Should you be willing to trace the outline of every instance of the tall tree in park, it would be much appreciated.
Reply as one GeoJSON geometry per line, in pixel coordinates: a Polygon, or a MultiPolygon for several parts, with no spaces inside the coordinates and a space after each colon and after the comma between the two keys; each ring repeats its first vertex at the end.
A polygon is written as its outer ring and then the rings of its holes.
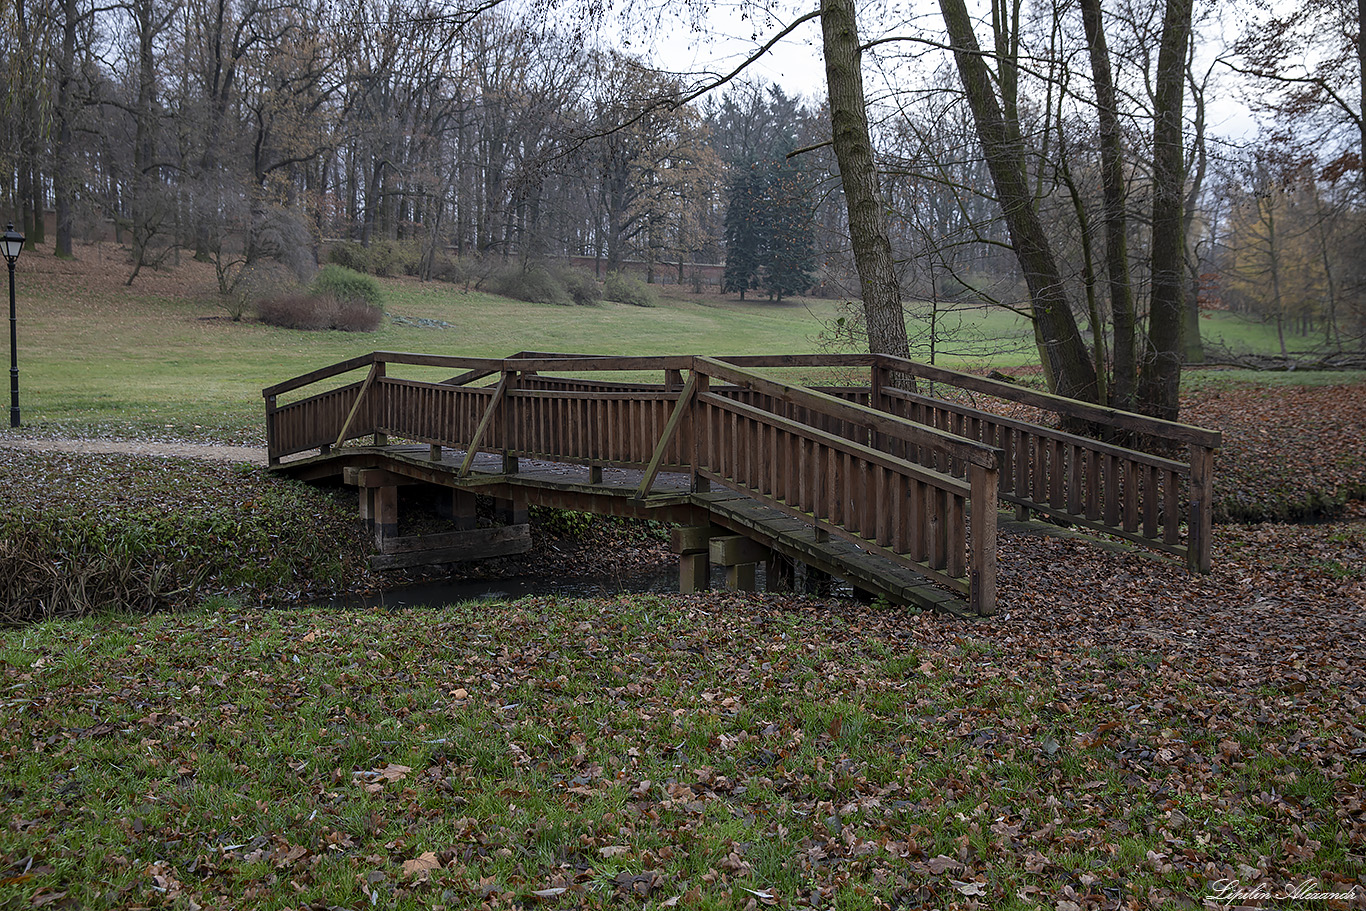
{"type": "Polygon", "coordinates": [[[854,0],[821,0],[820,15],[832,132],[831,140],[838,164],[848,215],[850,236],[860,283],[864,317],[870,352],[910,358],[897,270],[884,217],[885,204],[881,192],[871,139],[862,74],[863,49],[859,38],[854,0]]]}
{"type": "Polygon", "coordinates": [[[803,171],[789,159],[783,158],[769,170],[766,189],[765,236],[766,243],[762,251],[762,288],[777,300],[807,291],[814,282],[815,253],[814,238],[814,216],[809,183],[803,171]]]}
{"type": "Polygon", "coordinates": [[[757,162],[748,167],[736,170],[727,195],[727,207],[724,225],[725,265],[721,290],[725,293],[738,293],[742,301],[749,290],[758,288],[765,232],[764,211],[765,178],[757,162]]]}
{"type": "MultiPolygon", "coordinates": [[[[1155,69],[1151,72],[1152,110],[1151,195],[1149,269],[1151,284],[1147,344],[1132,359],[1128,355],[1128,278],[1119,258],[1125,254],[1122,233],[1125,229],[1119,176],[1135,166],[1115,140],[1115,97],[1099,8],[1083,4],[1083,21],[1101,124],[1101,176],[1106,195],[1107,259],[1120,342],[1126,349],[1115,362],[1125,372],[1115,385],[1126,394],[1135,389],[1134,405],[1145,412],[1173,420],[1177,415],[1180,371],[1184,356],[1182,336],[1186,311],[1185,232],[1186,181],[1182,119],[1193,10],[1191,0],[1165,0],[1155,69]]],[[[992,51],[983,54],[964,0],[939,0],[961,83],[970,105],[1016,257],[1026,280],[1041,358],[1056,392],[1087,401],[1101,400],[1100,365],[1093,359],[1074,319],[1057,249],[1044,224],[1021,127],[1021,5],[994,5],[992,51]]]]}
{"type": "Polygon", "coordinates": [[[778,300],[806,291],[813,284],[815,255],[814,244],[813,209],[806,180],[800,169],[783,158],[758,162],[739,168],[729,191],[725,223],[726,263],[722,285],[724,293],[739,293],[743,300],[746,291],[760,289],[778,300]]]}

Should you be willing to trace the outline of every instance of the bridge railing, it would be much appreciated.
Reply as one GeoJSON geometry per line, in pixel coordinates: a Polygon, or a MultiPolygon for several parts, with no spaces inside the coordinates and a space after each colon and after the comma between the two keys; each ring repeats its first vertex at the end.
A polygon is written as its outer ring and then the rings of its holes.
{"type": "Polygon", "coordinates": [[[659,471],[688,472],[700,484],[717,481],[743,490],[868,547],[917,565],[924,573],[986,605],[994,599],[995,508],[972,510],[998,498],[1019,508],[1184,557],[1194,569],[1209,570],[1213,451],[1221,442],[1219,433],[1078,402],[1008,383],[879,355],[815,355],[756,357],[602,357],[524,352],[503,360],[377,352],[312,372],[266,390],[270,460],[370,436],[395,436],[439,446],[502,453],[509,468],[521,457],[648,469],[643,495],[659,471]],[[841,372],[841,384],[812,387],[773,378],[780,369],[841,372]],[[396,365],[465,371],[441,381],[404,380],[387,374],[396,365]],[[1068,432],[1079,423],[1126,435],[1125,445],[1068,432]],[[1002,414],[987,398],[1045,415],[1038,421],[1002,414]],[[320,384],[333,387],[281,406],[278,397],[320,384]],[[339,385],[346,374],[364,369],[364,379],[339,385]],[[606,371],[628,372],[628,379],[603,377],[606,371]],[[630,376],[663,374],[659,383],[630,376]]]}
{"type": "Polygon", "coordinates": [[[647,470],[637,495],[647,496],[659,471],[687,472],[699,490],[716,481],[805,519],[818,529],[846,538],[962,593],[980,614],[994,611],[996,547],[996,453],[987,447],[816,391],[776,380],[718,360],[702,358],[592,358],[549,356],[488,360],[377,352],[266,389],[270,461],[313,449],[328,450],[369,434],[384,442],[389,436],[468,451],[461,473],[470,471],[475,451],[501,453],[506,470],[515,471],[517,458],[536,458],[647,470]],[[868,441],[884,439],[973,466],[966,481],[876,449],[868,441]],[[388,374],[395,364],[463,369],[466,373],[441,382],[401,379],[388,374]],[[366,377],[283,405],[278,398],[368,367],[366,377]],[[596,379],[600,371],[663,371],[665,381],[657,384],[596,379]],[[469,385],[497,376],[497,383],[469,385]]]}
{"type": "MultiPolygon", "coordinates": [[[[1184,557],[1190,568],[1207,573],[1211,566],[1213,483],[1213,453],[1221,444],[1220,432],[1085,403],[1005,382],[896,358],[877,356],[871,373],[870,404],[879,409],[1001,450],[1000,497],[1024,512],[1036,512],[1067,523],[1120,537],[1151,549],[1184,557]],[[991,398],[1044,412],[1056,426],[1008,417],[984,405],[977,407],[942,396],[907,391],[893,382],[897,374],[915,377],[921,383],[940,384],[979,398],[991,398]],[[1125,446],[1065,431],[1068,426],[1089,425],[1125,439],[1125,446]]],[[[939,463],[929,454],[902,453],[908,457],[957,474],[956,466],[939,463]]]]}

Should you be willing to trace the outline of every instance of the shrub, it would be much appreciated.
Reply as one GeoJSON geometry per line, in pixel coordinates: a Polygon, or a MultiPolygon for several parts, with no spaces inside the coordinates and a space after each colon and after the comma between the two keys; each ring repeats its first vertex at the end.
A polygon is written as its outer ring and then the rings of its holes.
{"type": "Polygon", "coordinates": [[[383,296],[378,283],[372,277],[361,274],[342,266],[331,264],[320,269],[314,280],[311,290],[315,296],[330,296],[339,301],[360,301],[372,307],[383,309],[383,296]]]}
{"type": "Polygon", "coordinates": [[[561,281],[570,297],[575,304],[582,306],[589,306],[597,304],[602,298],[603,294],[601,287],[593,276],[579,271],[568,271],[561,276],[561,281]]]}
{"type": "Polygon", "coordinates": [[[372,243],[369,251],[369,272],[375,276],[386,277],[403,274],[403,255],[397,244],[391,241],[384,240],[372,243]]]}
{"type": "Polygon", "coordinates": [[[563,284],[545,268],[538,266],[525,267],[511,266],[501,270],[492,277],[490,284],[495,293],[523,301],[567,305],[573,301],[563,284]]]}
{"type": "Polygon", "coordinates": [[[329,262],[362,273],[370,271],[369,255],[368,250],[355,241],[342,241],[335,244],[329,249],[327,257],[329,262]]]}
{"type": "Polygon", "coordinates": [[[338,301],[332,328],[342,331],[355,332],[368,332],[377,330],[382,322],[385,313],[381,308],[372,306],[364,302],[351,300],[353,301],[338,301]]]}
{"type": "Polygon", "coordinates": [[[657,304],[654,290],[639,280],[614,271],[608,274],[603,287],[603,297],[610,300],[641,307],[653,307],[657,304]]]}
{"type": "Polygon", "coordinates": [[[257,305],[258,318],[263,322],[285,328],[308,331],[335,329],[343,331],[375,331],[383,320],[383,311],[363,301],[355,300],[341,300],[329,295],[297,294],[261,300],[257,305]]]}

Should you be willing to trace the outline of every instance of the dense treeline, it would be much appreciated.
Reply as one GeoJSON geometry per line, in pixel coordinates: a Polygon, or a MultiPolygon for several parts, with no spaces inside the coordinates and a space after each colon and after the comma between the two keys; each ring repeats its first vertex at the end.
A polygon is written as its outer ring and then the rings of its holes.
{"type": "Polygon", "coordinates": [[[630,259],[646,262],[649,274],[688,262],[720,263],[727,169],[754,154],[755,137],[781,122],[784,136],[810,130],[820,114],[775,91],[743,85],[710,106],[672,104],[683,85],[634,59],[498,12],[465,21],[436,6],[397,0],[346,5],[320,0],[195,0],[185,5],[146,0],[105,6],[81,0],[25,0],[6,32],[4,70],[17,76],[6,99],[5,194],[33,241],[45,242],[40,210],[55,206],[58,252],[70,254],[72,238],[110,226],[132,251],[131,275],[178,249],[215,263],[225,292],[258,262],[278,260],[305,270],[321,239],[347,239],[377,252],[371,259],[381,273],[396,261],[426,277],[452,259],[479,262],[592,256],[601,275],[630,259]]]}

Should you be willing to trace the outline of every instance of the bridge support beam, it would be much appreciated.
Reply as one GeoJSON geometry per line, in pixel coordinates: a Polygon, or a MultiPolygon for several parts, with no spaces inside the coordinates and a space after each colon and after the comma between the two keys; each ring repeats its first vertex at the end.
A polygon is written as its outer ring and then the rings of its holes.
{"type": "Polygon", "coordinates": [[[394,485],[371,487],[360,487],[359,493],[360,516],[374,536],[377,546],[382,547],[385,540],[398,536],[398,488],[394,485]]]}
{"type": "Polygon", "coordinates": [[[494,513],[499,522],[504,525],[521,525],[528,523],[528,502],[526,490],[516,486],[510,486],[508,497],[494,497],[494,513]]]}
{"type": "Polygon", "coordinates": [[[796,561],[776,551],[770,551],[765,561],[766,592],[794,592],[796,585],[796,561]]]}
{"type": "Polygon", "coordinates": [[[436,488],[435,499],[436,512],[440,517],[451,520],[457,530],[471,530],[477,527],[477,506],[476,495],[471,491],[455,488],[436,488]]]}
{"type": "Polygon", "coordinates": [[[721,537],[713,537],[709,542],[709,554],[711,562],[726,567],[726,589],[733,591],[754,591],[756,587],[756,563],[768,557],[769,549],[743,536],[730,535],[721,537]]]}
{"type": "Polygon", "coordinates": [[[679,590],[681,594],[691,594],[708,590],[710,586],[710,569],[709,542],[713,536],[725,534],[724,530],[716,525],[676,527],[671,534],[671,550],[679,556],[679,590]]]}

